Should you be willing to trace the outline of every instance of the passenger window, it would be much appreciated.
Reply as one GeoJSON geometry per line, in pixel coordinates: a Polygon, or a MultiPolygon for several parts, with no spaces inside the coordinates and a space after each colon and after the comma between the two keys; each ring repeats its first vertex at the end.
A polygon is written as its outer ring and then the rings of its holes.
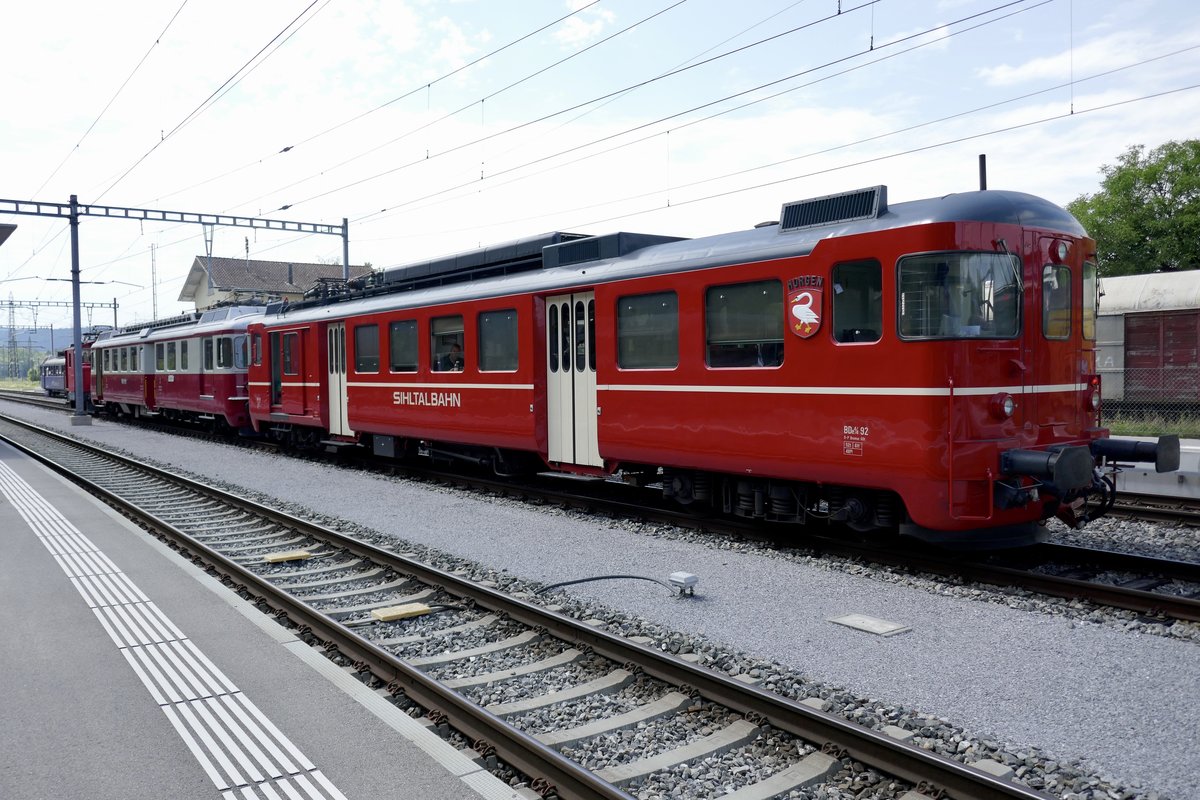
{"type": "MultiPolygon", "coordinates": [[[[678,298],[674,291],[622,297],[617,302],[618,366],[624,369],[669,369],[678,366],[678,298]]],[[[569,362],[565,342],[569,338],[564,332],[564,370],[569,362]]]]}
{"type": "Polygon", "coordinates": [[[174,371],[177,367],[177,357],[176,359],[177,347],[176,342],[168,342],[166,346],[166,369],[169,371],[174,371]]]}
{"type": "Polygon", "coordinates": [[[548,316],[548,350],[550,373],[557,373],[559,370],[559,355],[558,351],[559,331],[559,316],[555,307],[551,306],[548,316]]]}
{"type": "Polygon", "coordinates": [[[103,350],[103,357],[102,366],[106,371],[110,369],[110,350],[103,350]]]}
{"type": "Polygon", "coordinates": [[[832,271],[833,295],[832,300],[833,332],[835,341],[844,343],[880,341],[882,328],[882,268],[876,260],[837,264],[832,271]]]}
{"type": "Polygon", "coordinates": [[[361,325],[354,327],[355,367],[355,371],[361,373],[379,373],[379,360],[380,350],[378,325],[372,324],[370,325],[361,325]]]}
{"type": "Polygon", "coordinates": [[[121,348],[118,352],[120,353],[120,371],[128,371],[128,353],[125,348],[121,348]]]}
{"type": "Polygon", "coordinates": [[[228,369],[234,367],[233,356],[233,345],[231,337],[217,337],[217,367],[221,369],[228,369]]]}
{"type": "Polygon", "coordinates": [[[1006,253],[969,253],[957,252],[904,257],[900,260],[898,271],[897,314],[900,337],[907,339],[930,338],[958,339],[969,338],[1016,338],[1020,329],[1021,280],[1017,255],[1006,253]]]}
{"type": "Polygon", "coordinates": [[[139,346],[131,348],[131,370],[134,372],[140,372],[140,355],[141,347],[139,346]]]}
{"type": "Polygon", "coordinates": [[[184,340],[179,343],[180,350],[179,359],[179,367],[181,371],[187,371],[188,367],[188,358],[190,346],[190,340],[184,340]]]}
{"type": "Polygon", "coordinates": [[[782,283],[776,279],[756,282],[712,287],[706,291],[705,308],[706,330],[706,362],[709,367],[723,368],[734,367],[777,367],[783,363],[783,342],[784,316],[782,283]]]}
{"type": "Polygon", "coordinates": [[[299,375],[299,335],[295,333],[288,333],[283,335],[283,359],[283,373],[286,375],[299,375]]]}
{"type": "Polygon", "coordinates": [[[155,344],[156,362],[156,370],[165,370],[165,349],[164,344],[160,342],[155,344]]]}
{"type": "Polygon", "coordinates": [[[390,341],[390,371],[395,372],[415,372],[418,368],[418,340],[417,323],[414,319],[390,323],[389,335],[390,341]]]}
{"type": "Polygon", "coordinates": [[[500,311],[482,312],[478,316],[479,366],[480,371],[516,371],[518,367],[518,316],[515,308],[500,311]]]}
{"type": "Polygon", "coordinates": [[[462,371],[465,365],[463,352],[464,340],[463,315],[440,317],[431,319],[431,346],[432,370],[437,371],[462,371]]]}
{"type": "Polygon", "coordinates": [[[1084,263],[1083,272],[1082,325],[1082,333],[1084,338],[1090,341],[1096,340],[1096,327],[1099,298],[1097,272],[1097,267],[1094,262],[1088,261],[1084,263]]]}
{"type": "Polygon", "coordinates": [[[203,360],[205,370],[210,371],[214,369],[214,341],[212,337],[208,337],[203,340],[204,355],[203,360]]]}
{"type": "Polygon", "coordinates": [[[1044,336],[1049,339],[1067,339],[1070,333],[1072,303],[1071,298],[1071,273],[1069,267],[1062,265],[1048,265],[1044,267],[1042,279],[1042,323],[1044,336]]]}

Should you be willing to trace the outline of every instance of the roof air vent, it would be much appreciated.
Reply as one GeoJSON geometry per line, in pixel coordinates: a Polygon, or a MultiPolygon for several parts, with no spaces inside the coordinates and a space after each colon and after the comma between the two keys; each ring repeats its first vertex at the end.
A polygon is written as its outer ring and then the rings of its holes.
{"type": "Polygon", "coordinates": [[[881,185],[873,187],[784,204],[781,213],[780,232],[785,232],[849,221],[876,218],[887,211],[886,186],[881,185]]]}

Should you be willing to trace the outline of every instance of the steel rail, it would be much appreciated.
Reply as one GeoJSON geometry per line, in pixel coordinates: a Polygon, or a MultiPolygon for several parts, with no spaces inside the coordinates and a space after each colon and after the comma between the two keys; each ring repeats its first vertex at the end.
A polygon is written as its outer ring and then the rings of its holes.
{"type": "MultiPolygon", "coordinates": [[[[1047,795],[805,705],[591,626],[457,576],[200,482],[171,474],[136,459],[121,456],[19,420],[11,421],[29,430],[151,474],[322,539],[497,612],[502,612],[529,626],[544,628],[560,639],[587,647],[618,663],[634,664],[647,674],[674,685],[686,687],[761,724],[766,723],[810,741],[829,744],[835,750],[902,779],[961,800],[1046,800],[1047,795]]],[[[392,686],[398,686],[422,706],[445,715],[451,725],[470,737],[493,746],[498,756],[529,775],[545,778],[563,798],[631,798],[628,794],[523,733],[325,615],[284,594],[263,579],[149,513],[131,508],[122,499],[25,446],[22,450],[113,503],[130,510],[142,523],[163,531],[241,586],[310,630],[316,638],[335,643],[342,652],[392,686]]]]}

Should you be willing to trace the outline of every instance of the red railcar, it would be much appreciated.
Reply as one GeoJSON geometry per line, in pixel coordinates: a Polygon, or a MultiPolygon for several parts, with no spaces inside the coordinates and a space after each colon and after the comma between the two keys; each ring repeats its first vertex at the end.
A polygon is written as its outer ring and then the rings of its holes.
{"type": "Polygon", "coordinates": [[[133,416],[156,414],[169,419],[240,429],[249,425],[246,367],[248,361],[246,325],[263,311],[261,307],[229,306],[143,325],[129,326],[102,336],[93,346],[94,404],[111,414],[133,416]]]}
{"type": "Polygon", "coordinates": [[[928,539],[971,537],[1000,540],[1039,534],[1034,524],[1053,514],[1078,525],[1112,502],[1111,460],[1149,460],[1165,471],[1177,463],[1177,438],[1137,447],[1110,440],[1099,419],[1099,383],[1095,365],[1096,285],[1094,245],[1074,218],[1048,201],[1016,192],[974,192],[888,206],[885,186],[783,206],[781,222],[695,241],[628,234],[536,237],[384,272],[349,299],[273,309],[251,325],[250,414],[258,430],[298,443],[369,441],[378,454],[422,453],[513,468],[534,458],[555,470],[662,482],[666,495],[751,517],[797,522],[830,517],[863,529],[893,527],[928,539]]]}
{"type": "MultiPolygon", "coordinates": [[[[84,397],[84,408],[89,410],[93,408],[90,389],[92,385],[91,374],[91,349],[95,339],[103,332],[98,330],[90,330],[83,333],[81,342],[82,356],[82,384],[85,388],[84,397]]],[[[76,403],[75,352],[73,347],[69,347],[60,352],[64,362],[64,379],[67,404],[73,407],[76,403]]]]}

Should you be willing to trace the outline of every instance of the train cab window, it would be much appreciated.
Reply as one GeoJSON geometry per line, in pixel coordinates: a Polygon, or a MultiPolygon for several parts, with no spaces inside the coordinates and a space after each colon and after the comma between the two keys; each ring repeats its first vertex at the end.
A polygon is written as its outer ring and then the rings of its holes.
{"type": "Polygon", "coordinates": [[[417,322],[413,320],[404,320],[390,323],[389,330],[389,364],[391,372],[416,372],[418,368],[418,337],[417,322]]]}
{"type": "Polygon", "coordinates": [[[369,325],[361,325],[354,327],[355,371],[361,373],[379,373],[380,358],[379,327],[376,323],[369,325]]]}
{"type": "Polygon", "coordinates": [[[206,337],[203,341],[203,369],[211,372],[214,368],[214,341],[212,337],[206,337]]]}
{"type": "MultiPolygon", "coordinates": [[[[619,297],[617,306],[618,366],[623,369],[668,369],[677,367],[679,347],[678,298],[674,291],[619,297]]],[[[564,347],[563,366],[565,371],[570,358],[570,350],[564,347]]],[[[564,330],[568,322],[563,319],[564,330]]]]}
{"type": "Polygon", "coordinates": [[[233,337],[234,365],[236,369],[243,370],[247,368],[249,356],[248,349],[248,337],[245,335],[238,335],[233,337]]]}
{"type": "Polygon", "coordinates": [[[1007,253],[958,253],[928,254],[905,257],[900,260],[898,271],[897,313],[900,336],[905,339],[1015,338],[1019,334],[1021,286],[1018,257],[1007,253]]]}
{"type": "Polygon", "coordinates": [[[478,346],[479,370],[484,371],[516,371],[518,367],[518,316],[515,308],[497,311],[483,312],[478,315],[478,346]]]}
{"type": "Polygon", "coordinates": [[[431,319],[431,347],[432,369],[436,371],[462,371],[465,364],[463,352],[464,340],[463,315],[444,316],[431,319]]]}
{"type": "Polygon", "coordinates": [[[232,337],[224,336],[216,338],[216,347],[217,367],[220,369],[230,369],[234,367],[234,349],[232,337]]]}
{"type": "Polygon", "coordinates": [[[832,272],[832,320],[834,341],[843,343],[866,342],[877,342],[881,338],[883,301],[881,265],[875,260],[836,264],[832,272]]]}
{"type": "Polygon", "coordinates": [[[1046,265],[1043,270],[1042,281],[1042,324],[1044,336],[1049,339],[1067,339],[1070,333],[1072,305],[1071,296],[1071,270],[1065,265],[1046,265]]]}
{"type": "Polygon", "coordinates": [[[756,282],[710,287],[706,292],[705,307],[706,333],[706,362],[709,367],[723,368],[736,367],[776,367],[782,365],[784,354],[783,338],[784,324],[782,283],[776,279],[756,282]]]}
{"type": "Polygon", "coordinates": [[[155,344],[156,366],[156,370],[165,370],[165,344],[160,342],[155,344]]]}
{"type": "Polygon", "coordinates": [[[1085,261],[1083,268],[1082,323],[1082,333],[1085,340],[1096,341],[1096,329],[1099,298],[1097,267],[1093,261],[1085,261]]]}

